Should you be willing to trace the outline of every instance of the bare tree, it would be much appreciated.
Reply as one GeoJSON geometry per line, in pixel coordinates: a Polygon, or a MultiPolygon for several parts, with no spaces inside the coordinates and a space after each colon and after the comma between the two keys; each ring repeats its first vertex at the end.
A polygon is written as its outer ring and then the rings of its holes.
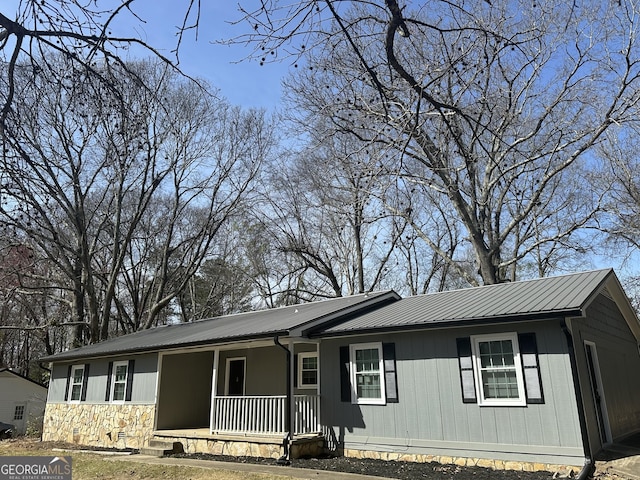
{"type": "Polygon", "coordinates": [[[607,216],[600,226],[603,231],[609,236],[609,240],[623,247],[631,247],[637,252],[640,248],[640,160],[637,153],[640,146],[639,136],[636,134],[622,135],[612,140],[612,148],[600,152],[605,159],[601,173],[596,179],[601,189],[608,189],[609,193],[605,208],[607,216]]]}
{"type": "Polygon", "coordinates": [[[312,131],[323,131],[315,127],[310,133],[310,143],[303,150],[285,158],[282,164],[277,165],[268,185],[269,190],[266,194],[269,204],[268,209],[273,220],[270,228],[281,252],[297,260],[292,262],[301,271],[305,271],[307,282],[307,292],[297,287],[297,294],[308,298],[349,295],[371,291],[389,284],[390,267],[395,261],[395,247],[406,226],[406,222],[399,222],[385,211],[379,198],[384,180],[376,178],[378,173],[378,151],[374,148],[355,150],[350,136],[315,137],[312,131]]]}
{"type": "MultiPolygon", "coordinates": [[[[572,204],[570,223],[561,222],[558,215],[567,210],[565,199],[583,196],[583,185],[567,181],[573,168],[587,168],[593,148],[606,141],[605,131],[623,128],[634,119],[633,109],[640,98],[637,37],[638,11],[631,0],[611,5],[598,2],[580,7],[552,0],[525,6],[507,1],[480,3],[471,8],[446,2],[402,6],[392,0],[381,2],[297,2],[287,10],[278,1],[246,14],[255,31],[243,38],[270,52],[288,45],[298,46],[304,71],[288,82],[287,90],[312,119],[321,115],[333,122],[323,135],[346,132],[366,143],[385,145],[390,151],[387,167],[408,182],[429,187],[441,203],[449,204],[474,254],[477,271],[482,283],[494,283],[517,277],[517,265],[547,244],[570,243],[573,234],[587,224],[599,205],[572,204]]],[[[471,284],[478,284],[478,277],[454,260],[450,265],[471,284]]]]}
{"type": "MultiPolygon", "coordinates": [[[[4,123],[12,107],[17,93],[16,76],[17,70],[28,64],[33,71],[50,70],[51,62],[56,62],[60,58],[85,75],[103,83],[105,87],[116,92],[118,85],[111,83],[105,74],[104,65],[112,65],[121,69],[128,69],[121,55],[131,48],[136,48],[145,55],[153,55],[167,65],[177,68],[179,61],[179,48],[186,31],[197,30],[200,5],[192,0],[185,0],[176,4],[176,15],[183,20],[176,23],[176,47],[168,57],[136,35],[128,35],[120,26],[124,20],[146,22],[136,10],[140,3],[133,0],[115,0],[107,5],[99,2],[86,2],[78,0],[16,0],[0,7],[0,56],[3,60],[0,79],[0,138],[4,137],[4,123]]],[[[62,80],[65,72],[57,72],[61,75],[55,81],[62,80]]]]}
{"type": "Polygon", "coordinates": [[[62,287],[72,294],[73,322],[77,324],[76,342],[95,342],[109,337],[114,311],[124,332],[152,326],[160,313],[185,286],[209,253],[217,232],[242,201],[270,143],[269,130],[261,112],[239,112],[156,63],[141,63],[122,70],[111,69],[110,82],[120,84],[116,93],[61,59],[52,78],[66,70],[66,81],[54,89],[44,70],[34,74],[28,67],[20,78],[19,115],[12,113],[7,117],[8,145],[4,156],[1,215],[3,223],[29,239],[67,278],[62,287]],[[139,85],[140,78],[145,77],[146,87],[139,85]]]}
{"type": "MultiPolygon", "coordinates": [[[[250,201],[255,178],[273,146],[272,126],[263,111],[244,111],[221,102],[207,104],[206,111],[189,126],[186,118],[179,117],[170,119],[182,133],[169,142],[164,153],[178,160],[168,173],[166,181],[142,219],[145,234],[128,244],[127,267],[124,273],[124,284],[128,300],[132,305],[133,318],[127,319],[135,329],[148,328],[158,323],[159,313],[184,292],[205,261],[212,261],[219,252],[217,242],[225,243],[218,238],[222,228],[237,216],[250,201]],[[186,134],[185,129],[192,130],[192,134],[186,134]]],[[[199,99],[195,91],[181,93],[177,96],[187,102],[199,99]]],[[[193,114],[195,105],[185,106],[183,113],[187,118],[193,114]]],[[[173,117],[176,109],[168,109],[173,117]]]]}
{"type": "Polygon", "coordinates": [[[70,309],[68,303],[60,298],[56,288],[58,273],[50,268],[51,264],[44,258],[38,256],[37,251],[33,249],[20,237],[19,233],[3,229],[0,252],[0,365],[10,367],[24,375],[38,381],[45,381],[45,372],[35,360],[41,356],[59,351],[66,345],[67,339],[65,328],[60,328],[68,322],[70,309]]]}

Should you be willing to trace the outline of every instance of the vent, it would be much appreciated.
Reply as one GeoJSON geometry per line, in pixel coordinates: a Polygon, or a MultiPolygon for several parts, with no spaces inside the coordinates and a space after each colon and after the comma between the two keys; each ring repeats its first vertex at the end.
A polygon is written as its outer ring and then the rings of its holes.
{"type": "Polygon", "coordinates": [[[126,438],[126,434],[123,432],[118,432],[117,436],[117,440],[124,440],[126,438]]]}
{"type": "Polygon", "coordinates": [[[75,436],[79,435],[79,428],[73,428],[73,435],[75,436]]]}

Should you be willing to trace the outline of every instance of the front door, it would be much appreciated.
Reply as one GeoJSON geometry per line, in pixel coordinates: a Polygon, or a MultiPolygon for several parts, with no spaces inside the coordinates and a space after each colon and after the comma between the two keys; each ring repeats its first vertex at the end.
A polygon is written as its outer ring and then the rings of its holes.
{"type": "Polygon", "coordinates": [[[231,358],[227,359],[226,370],[227,383],[226,384],[226,395],[235,396],[243,396],[245,391],[245,357],[240,358],[231,358]]]}
{"type": "Polygon", "coordinates": [[[597,358],[597,353],[595,344],[591,342],[585,342],[585,349],[589,375],[593,398],[595,406],[595,410],[601,445],[604,445],[610,442],[610,437],[607,426],[608,420],[605,399],[603,391],[602,383],[599,365],[597,358]]]}

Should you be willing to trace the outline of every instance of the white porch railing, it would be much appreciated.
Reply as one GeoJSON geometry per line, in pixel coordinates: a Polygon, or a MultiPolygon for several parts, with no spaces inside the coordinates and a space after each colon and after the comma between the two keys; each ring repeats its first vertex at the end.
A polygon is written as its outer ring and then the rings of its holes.
{"type": "MultiPolygon", "coordinates": [[[[212,433],[247,434],[285,434],[285,418],[286,396],[231,396],[213,397],[213,410],[212,433]]],[[[320,403],[320,397],[316,395],[295,395],[294,404],[294,434],[316,433],[320,431],[319,419],[320,403]]]]}

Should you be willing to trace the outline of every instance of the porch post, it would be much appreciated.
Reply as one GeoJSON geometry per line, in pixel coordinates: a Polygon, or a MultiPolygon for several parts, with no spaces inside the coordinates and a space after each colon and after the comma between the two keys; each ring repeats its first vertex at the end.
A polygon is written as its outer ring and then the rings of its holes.
{"type": "Polygon", "coordinates": [[[212,375],[211,397],[210,410],[210,433],[213,433],[214,429],[215,419],[216,399],[217,393],[217,373],[219,361],[219,349],[215,349],[214,352],[212,375]]]}
{"type": "Polygon", "coordinates": [[[319,431],[321,428],[321,416],[320,418],[321,412],[320,406],[321,400],[321,374],[320,343],[320,339],[316,343],[317,372],[317,399],[316,422],[317,423],[316,427],[319,431]]]}
{"type": "MultiPolygon", "coordinates": [[[[291,441],[296,434],[295,415],[295,392],[294,388],[295,382],[294,378],[295,372],[295,362],[294,343],[291,339],[288,344],[289,352],[289,357],[291,360],[288,365],[289,369],[288,382],[289,380],[288,390],[286,391],[291,392],[290,397],[291,399],[288,406],[289,410],[288,414],[289,416],[290,428],[289,426],[290,431],[291,441]]],[[[300,364],[298,368],[301,368],[300,364]]]]}
{"type": "Polygon", "coordinates": [[[286,367],[285,371],[286,375],[286,387],[285,414],[285,427],[286,433],[283,442],[283,448],[284,452],[282,456],[278,459],[277,463],[283,465],[290,465],[289,449],[291,441],[293,437],[293,432],[294,428],[293,423],[293,410],[292,405],[294,404],[293,391],[293,377],[292,379],[293,365],[292,353],[293,349],[292,342],[289,338],[288,347],[285,347],[279,340],[277,334],[274,338],[274,343],[286,352],[286,367]]]}

